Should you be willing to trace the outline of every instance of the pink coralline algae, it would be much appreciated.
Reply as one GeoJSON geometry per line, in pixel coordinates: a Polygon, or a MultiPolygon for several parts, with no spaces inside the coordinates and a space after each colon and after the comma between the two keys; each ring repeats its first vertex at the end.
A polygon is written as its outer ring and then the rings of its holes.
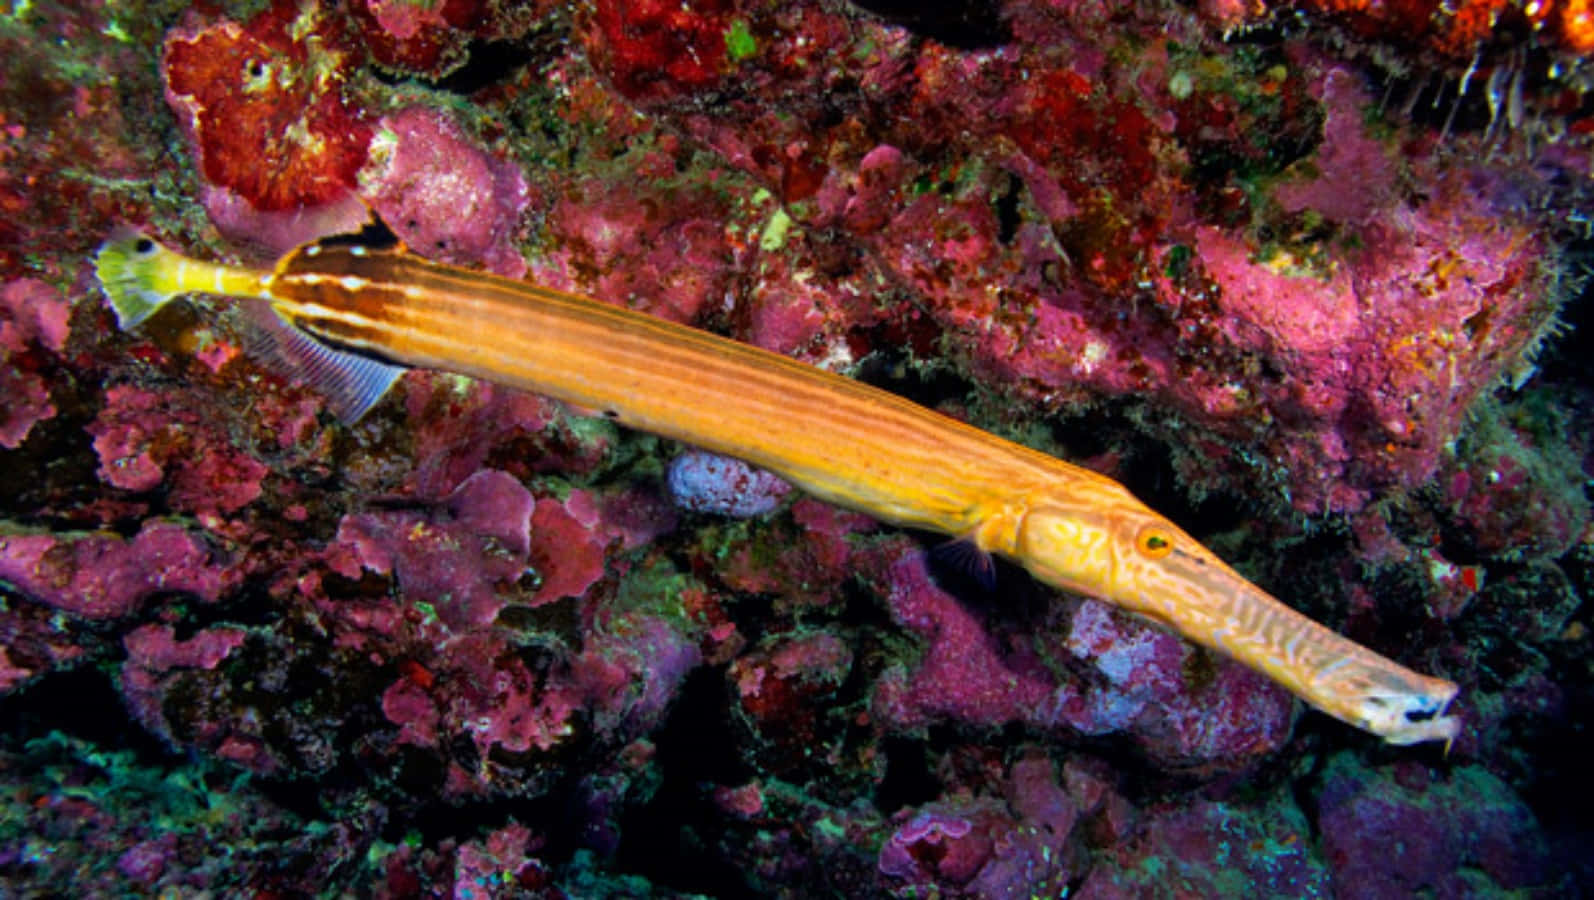
{"type": "Polygon", "coordinates": [[[170,592],[190,594],[211,603],[238,586],[241,573],[227,562],[226,556],[203,538],[174,522],[150,521],[131,539],[103,533],[60,534],[34,534],[11,532],[0,534],[0,579],[16,588],[22,596],[68,614],[89,619],[114,619],[134,614],[151,595],[170,592]]]}
{"type": "MultiPolygon", "coordinates": [[[[916,334],[895,332],[896,324],[879,303],[877,278],[882,274],[869,266],[858,270],[820,273],[813,268],[823,257],[846,253],[845,248],[819,235],[784,235],[786,253],[761,255],[758,279],[742,302],[734,334],[738,339],[833,370],[853,361],[859,333],[877,325],[888,330],[887,340],[925,353],[930,348],[916,346],[913,338],[928,333],[921,326],[916,334]]],[[[781,226],[781,220],[775,216],[765,228],[781,226]]]]}
{"type": "Polygon", "coordinates": [[[634,615],[615,620],[608,629],[591,637],[571,664],[571,676],[589,707],[595,727],[606,733],[644,733],[661,722],[686,677],[703,659],[689,637],[691,632],[660,616],[634,615]]]}
{"type": "Polygon", "coordinates": [[[541,583],[538,589],[538,599],[551,601],[570,596],[579,596],[604,574],[608,541],[593,531],[595,509],[590,503],[591,495],[583,492],[572,496],[573,505],[560,503],[551,499],[538,502],[534,518],[536,541],[534,561],[540,563],[541,583]]]}
{"type": "Polygon", "coordinates": [[[493,448],[518,444],[525,452],[518,458],[493,459],[494,467],[515,474],[527,473],[553,459],[560,467],[590,468],[604,451],[601,439],[575,453],[566,453],[543,438],[557,418],[555,404],[543,398],[507,390],[484,382],[467,382],[439,373],[417,370],[406,376],[405,415],[417,423],[406,432],[417,463],[404,477],[408,489],[421,496],[438,496],[448,492],[488,464],[493,448]]]}
{"type": "Polygon", "coordinates": [[[533,268],[533,277],[540,282],[646,312],[675,322],[694,323],[712,311],[720,311],[732,283],[731,252],[726,241],[724,200],[718,191],[701,184],[644,183],[571,177],[546,213],[550,230],[558,246],[533,268]]]}
{"type": "Polygon", "coordinates": [[[512,823],[491,833],[483,840],[469,842],[459,847],[453,877],[455,900],[488,900],[548,888],[549,877],[544,865],[532,855],[545,842],[523,825],[512,823]]]}
{"type": "Polygon", "coordinates": [[[365,571],[394,578],[408,594],[431,599],[430,605],[445,626],[461,629],[491,623],[506,601],[496,584],[514,584],[526,570],[530,545],[529,529],[534,501],[524,487],[505,473],[482,470],[458,487],[438,511],[369,513],[344,518],[329,554],[335,572],[357,581],[365,571]]]}
{"type": "Polygon", "coordinates": [[[362,0],[348,5],[348,12],[359,29],[366,49],[376,63],[385,68],[418,74],[435,79],[453,72],[468,61],[470,43],[474,40],[507,40],[517,37],[535,22],[534,13],[554,5],[546,0],[536,4],[507,4],[485,0],[446,0],[440,3],[411,0],[362,0]]]}
{"type": "MultiPolygon", "coordinates": [[[[1358,250],[1333,253],[1319,241],[1267,249],[1242,233],[1205,223],[1177,230],[1144,251],[1162,267],[1141,273],[1143,300],[1105,320],[1098,300],[1075,285],[1054,290],[1034,281],[1040,296],[1029,320],[986,332],[976,327],[996,310],[952,300],[979,274],[1006,266],[1043,266],[1042,248],[1007,250],[994,240],[995,221],[956,196],[955,213],[972,219],[973,232],[953,242],[907,244],[914,254],[892,264],[947,304],[940,316],[957,333],[967,335],[976,366],[1038,392],[1066,393],[1087,385],[1108,395],[1151,393],[1192,422],[1240,442],[1260,441],[1250,455],[1277,460],[1292,504],[1305,511],[1358,509],[1374,488],[1417,485],[1435,472],[1444,443],[1456,434],[1474,399],[1497,381],[1507,364],[1536,340],[1553,308],[1544,240],[1485,205],[1464,173],[1440,175],[1420,203],[1399,198],[1384,150],[1361,133],[1360,103],[1343,72],[1331,71],[1322,81],[1328,113],[1326,140],[1311,181],[1283,178],[1278,203],[1289,216],[1315,216],[1321,227],[1355,235],[1358,250]],[[965,275],[943,285],[927,276],[940,258],[965,275]],[[1336,198],[1365,198],[1355,209],[1336,198]]],[[[949,204],[922,199],[902,211],[891,232],[929,233],[949,204]]],[[[1209,482],[1214,473],[1187,472],[1193,483],[1209,482]]]]}
{"type": "Polygon", "coordinates": [[[861,565],[874,566],[874,562],[856,557],[856,536],[879,528],[873,520],[803,496],[791,504],[790,522],[781,522],[774,528],[745,535],[745,540],[719,538],[720,549],[713,551],[719,558],[713,577],[737,591],[774,594],[795,605],[828,605],[841,597],[846,582],[857,575],[861,565]]]}
{"type": "Polygon", "coordinates": [[[0,448],[14,449],[19,447],[35,424],[56,414],[42,369],[63,350],[68,334],[69,305],[45,283],[30,278],[8,282],[0,290],[0,395],[7,399],[0,411],[0,448]]]}
{"type": "Polygon", "coordinates": [[[1158,412],[1240,451],[1214,467],[1193,453],[1180,470],[1193,483],[1217,488],[1262,474],[1288,503],[1306,512],[1355,510],[1376,490],[1413,487],[1431,476],[1471,405],[1541,336],[1555,310],[1553,247],[1532,225],[1490,205],[1498,173],[1416,157],[1372,136],[1362,114],[1369,101],[1357,76],[1301,48],[1266,71],[1208,70],[1165,49],[1122,70],[1077,30],[1091,21],[1028,9],[1014,14],[1046,42],[957,55],[933,44],[915,50],[887,30],[860,33],[847,71],[813,60],[805,41],[825,31],[772,26],[755,54],[737,64],[737,99],[705,108],[683,102],[679,89],[701,97],[715,81],[678,80],[670,93],[644,92],[644,104],[680,125],[789,202],[795,221],[814,230],[844,229],[897,283],[911,287],[973,372],[1043,405],[1074,407],[1102,397],[1148,397],[1158,412]],[[1266,167],[1270,155],[1315,151],[1252,182],[1247,228],[1235,228],[1223,205],[1246,195],[1232,182],[1208,197],[1189,191],[1181,141],[1229,166],[1266,167]],[[799,159],[819,175],[814,188],[792,197],[790,164],[799,159]],[[828,96],[837,81],[854,89],[827,108],[788,98],[828,96]],[[956,123],[944,141],[927,140],[922,123],[956,123]],[[1257,150],[1250,138],[1262,129],[1281,146],[1257,150]],[[1400,188],[1407,176],[1429,185],[1420,195],[1400,188]]]}
{"type": "Polygon", "coordinates": [[[646,615],[615,618],[608,631],[589,638],[577,655],[514,653],[500,635],[484,628],[461,634],[430,655],[427,665],[411,665],[387,687],[380,702],[384,715],[401,729],[396,740],[447,759],[458,756],[457,741],[467,739],[475,748],[477,761],[471,770],[451,759],[444,789],[451,794],[466,796],[500,792],[522,780],[545,784],[560,774],[538,762],[566,757],[574,747],[598,745],[611,747],[657,726],[688,671],[701,660],[693,645],[667,622],[646,615]]]}
{"type": "MultiPolygon", "coordinates": [[[[131,630],[123,639],[128,654],[122,673],[123,692],[131,710],[150,730],[158,734],[172,734],[174,723],[169,720],[163,708],[167,687],[173,672],[188,669],[213,670],[245,641],[246,634],[242,629],[226,627],[208,629],[185,639],[179,639],[171,626],[150,624],[131,630]]],[[[242,763],[234,739],[221,736],[223,726],[219,722],[205,729],[210,733],[194,736],[199,742],[227,757],[242,763]]]]}
{"type": "Polygon", "coordinates": [[[519,658],[495,659],[488,651],[494,648],[488,639],[461,642],[455,668],[434,694],[447,722],[463,728],[484,760],[495,752],[516,755],[554,749],[573,736],[582,702],[575,685],[564,683],[552,672],[535,669],[519,658]]]}
{"type": "Polygon", "coordinates": [[[107,406],[89,427],[100,462],[99,475],[108,484],[124,491],[147,492],[165,485],[176,503],[204,515],[228,515],[259,498],[269,468],[252,455],[234,447],[189,395],[157,393],[130,386],[117,386],[106,390],[107,406]]]}
{"type": "MultiPolygon", "coordinates": [[[[564,752],[569,745],[640,733],[654,726],[668,707],[681,679],[700,660],[693,640],[663,619],[630,609],[612,609],[569,651],[551,645],[536,652],[515,650],[504,627],[506,616],[566,598],[583,598],[605,572],[605,548],[622,551],[639,532],[627,504],[579,490],[565,500],[535,499],[517,480],[502,472],[482,469],[429,509],[366,513],[345,518],[326,557],[332,573],[353,582],[371,575],[390,579],[406,608],[396,611],[376,606],[341,608],[328,601],[324,613],[342,622],[343,642],[381,650],[399,663],[380,697],[381,712],[398,730],[396,742],[442,754],[447,761],[446,791],[466,795],[494,791],[520,777],[546,779],[551,773],[510,776],[517,760],[564,752]],[[474,745],[478,761],[468,769],[447,750],[462,737],[474,745]],[[481,769],[491,760],[503,771],[494,776],[481,769]],[[574,542],[582,542],[589,552],[579,556],[574,542]]],[[[327,584],[324,577],[305,585],[318,592],[327,584]]]]}
{"type": "Polygon", "coordinates": [[[905,556],[890,571],[890,598],[894,619],[926,640],[923,658],[911,673],[903,670],[888,673],[881,681],[875,701],[877,714],[897,728],[912,728],[943,718],[987,726],[1029,717],[1046,708],[1053,692],[1053,684],[1037,660],[1023,669],[1006,662],[1002,648],[984,629],[972,611],[930,581],[923,560],[917,554],[905,556]]]}
{"type": "Polygon", "coordinates": [[[384,117],[377,125],[371,161],[361,173],[362,195],[394,232],[414,250],[439,261],[474,264],[510,278],[518,278],[527,272],[524,259],[511,243],[528,202],[526,181],[519,169],[506,160],[495,158],[476,146],[450,116],[438,110],[414,106],[384,117]]]}
{"type": "Polygon", "coordinates": [[[738,657],[726,673],[734,689],[740,720],[753,736],[753,748],[763,770],[785,777],[793,767],[806,763],[822,763],[829,757],[821,740],[835,731],[824,720],[839,713],[835,706],[853,665],[853,653],[839,637],[828,632],[772,637],[738,657]]]}
{"type": "Polygon", "coordinates": [[[539,499],[533,518],[532,562],[538,566],[542,578],[535,601],[546,602],[584,594],[606,571],[608,553],[627,553],[674,528],[675,517],[658,496],[626,492],[597,493],[580,489],[572,491],[562,502],[551,498],[539,499]]]}

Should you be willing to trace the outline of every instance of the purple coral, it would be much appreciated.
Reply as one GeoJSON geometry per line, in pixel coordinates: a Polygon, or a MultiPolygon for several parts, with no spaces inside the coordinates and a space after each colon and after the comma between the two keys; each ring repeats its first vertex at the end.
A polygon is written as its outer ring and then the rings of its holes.
{"type": "Polygon", "coordinates": [[[911,897],[942,893],[991,900],[1064,890],[1070,879],[1078,836],[1074,830],[1079,810],[1057,782],[1055,769],[1047,758],[1032,752],[1014,763],[1002,784],[1005,800],[997,797],[961,798],[937,801],[899,812],[878,856],[878,868],[893,896],[911,897]]]}
{"type": "Polygon", "coordinates": [[[217,517],[233,514],[259,497],[270,468],[246,450],[237,448],[221,433],[217,423],[207,419],[196,397],[151,391],[131,386],[114,386],[106,390],[106,406],[88,429],[100,460],[100,477],[108,484],[127,491],[144,492],[168,484],[176,502],[203,515],[217,517]]]}
{"type": "Polygon", "coordinates": [[[774,474],[736,459],[702,451],[689,451],[674,458],[668,467],[668,483],[671,495],[677,505],[690,511],[712,513],[738,518],[744,518],[766,514],[774,510],[791,490],[790,485],[774,474]]]}
{"type": "Polygon", "coordinates": [[[1179,638],[1093,600],[1083,600],[1074,614],[1065,646],[1084,664],[1102,674],[1110,687],[1090,693],[1082,717],[1068,720],[1088,733],[1125,730],[1133,734],[1141,749],[1171,769],[1235,766],[1263,758],[1279,749],[1290,736],[1295,701],[1289,694],[1263,676],[1226,659],[1212,657],[1179,638]],[[1205,677],[1193,677],[1189,667],[1210,662],[1212,669],[1205,677]]]}
{"type": "Polygon", "coordinates": [[[946,882],[955,885],[966,884],[987,861],[992,849],[991,839],[984,829],[976,830],[975,818],[988,818],[996,815],[984,809],[956,810],[937,804],[916,810],[890,837],[881,851],[880,869],[883,874],[896,878],[946,882]]]}
{"type": "Polygon", "coordinates": [[[206,630],[185,639],[179,639],[172,627],[150,624],[131,630],[123,640],[128,654],[123,674],[124,694],[136,715],[154,732],[171,735],[172,725],[162,708],[162,683],[174,669],[214,669],[245,641],[247,635],[242,629],[225,627],[206,630]]]}
{"type": "Polygon", "coordinates": [[[411,513],[367,513],[344,518],[328,556],[338,573],[349,579],[360,579],[362,571],[394,576],[406,591],[419,598],[429,598],[444,624],[460,629],[489,624],[507,601],[500,585],[515,582],[526,570],[530,548],[529,531],[533,500],[520,482],[503,473],[484,469],[471,477],[447,498],[446,516],[411,513]]]}

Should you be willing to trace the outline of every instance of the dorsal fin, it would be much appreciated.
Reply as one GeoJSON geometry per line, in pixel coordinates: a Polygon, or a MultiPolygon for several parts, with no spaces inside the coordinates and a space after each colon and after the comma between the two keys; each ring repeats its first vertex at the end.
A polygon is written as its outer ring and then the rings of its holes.
{"type": "Polygon", "coordinates": [[[385,223],[373,209],[367,223],[358,231],[328,235],[313,242],[308,246],[335,247],[360,246],[375,251],[403,252],[406,248],[402,241],[385,223]]]}

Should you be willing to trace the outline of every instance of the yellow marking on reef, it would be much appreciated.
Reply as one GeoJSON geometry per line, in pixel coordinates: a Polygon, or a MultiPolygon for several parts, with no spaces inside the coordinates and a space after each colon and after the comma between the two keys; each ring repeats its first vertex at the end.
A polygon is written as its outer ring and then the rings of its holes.
{"type": "Polygon", "coordinates": [[[268,273],[187,260],[137,235],[122,235],[105,244],[98,257],[99,276],[125,327],[135,324],[172,296],[190,291],[265,298],[282,317],[333,348],[357,348],[400,364],[445,370],[551,396],[607,415],[624,424],[762,466],[821,499],[894,523],[970,539],[983,550],[1009,557],[1047,584],[1096,597],[1152,619],[1266,674],[1309,704],[1397,744],[1454,739],[1460,722],[1442,714],[1458,691],[1451,682],[1418,674],[1313,622],[1264,592],[1112,480],[966,425],[881,390],[767,351],[579,296],[428,261],[399,250],[316,244],[290,252],[268,273]]]}

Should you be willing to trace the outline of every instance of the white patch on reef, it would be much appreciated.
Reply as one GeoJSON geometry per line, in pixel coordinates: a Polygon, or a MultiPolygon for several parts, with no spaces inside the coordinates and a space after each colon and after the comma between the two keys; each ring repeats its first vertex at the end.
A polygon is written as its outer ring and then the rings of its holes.
{"type": "Polygon", "coordinates": [[[1093,374],[1096,368],[1106,357],[1109,350],[1108,345],[1096,340],[1091,340],[1086,345],[1080,357],[1077,367],[1086,375],[1093,374]]]}

